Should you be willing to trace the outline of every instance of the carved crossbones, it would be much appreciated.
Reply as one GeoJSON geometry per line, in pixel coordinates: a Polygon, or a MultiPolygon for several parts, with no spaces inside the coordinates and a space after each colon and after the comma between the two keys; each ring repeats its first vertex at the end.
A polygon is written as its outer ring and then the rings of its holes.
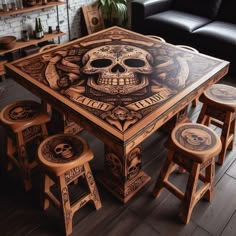
{"type": "Polygon", "coordinates": [[[56,51],[53,55],[52,53],[44,54],[42,56],[42,60],[48,62],[47,68],[46,68],[45,72],[45,76],[47,81],[52,89],[57,90],[67,88],[77,80],[80,78],[80,66],[72,62],[78,62],[81,58],[76,54],[78,50],[72,49],[67,51],[66,50],[56,51]],[[58,71],[61,71],[61,75],[59,77],[58,71]]]}

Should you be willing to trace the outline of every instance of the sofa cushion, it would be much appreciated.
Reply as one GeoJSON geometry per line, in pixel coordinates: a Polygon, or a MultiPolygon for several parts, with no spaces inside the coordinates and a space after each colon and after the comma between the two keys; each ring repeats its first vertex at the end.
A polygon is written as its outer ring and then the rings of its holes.
{"type": "Polygon", "coordinates": [[[216,17],[217,14],[219,9],[220,4],[222,0],[175,0],[173,3],[173,9],[174,9],[190,13],[206,17],[213,19],[212,18],[216,17]]]}
{"type": "Polygon", "coordinates": [[[235,0],[223,0],[221,5],[220,8],[219,15],[218,13],[217,19],[223,21],[231,22],[232,23],[236,23],[236,16],[235,9],[234,4],[235,6],[235,0]]]}
{"type": "Polygon", "coordinates": [[[203,17],[194,15],[187,13],[182,12],[173,10],[169,10],[161,13],[155,14],[146,18],[145,19],[145,33],[148,34],[153,34],[158,35],[165,38],[165,39],[171,43],[176,43],[181,44],[185,43],[189,41],[190,34],[188,33],[210,22],[210,19],[203,17]]]}
{"type": "Polygon", "coordinates": [[[208,52],[212,55],[228,60],[234,58],[236,58],[235,54],[236,48],[236,29],[235,24],[219,21],[215,21],[202,27],[194,31],[192,35],[192,42],[198,49],[204,53],[207,51],[208,52]]]}

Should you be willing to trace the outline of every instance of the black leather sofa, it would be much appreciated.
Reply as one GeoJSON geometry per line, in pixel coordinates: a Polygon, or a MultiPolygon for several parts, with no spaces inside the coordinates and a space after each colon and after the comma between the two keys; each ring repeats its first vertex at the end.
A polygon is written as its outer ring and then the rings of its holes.
{"type": "Polygon", "coordinates": [[[236,23],[235,0],[131,0],[131,24],[132,30],[140,33],[160,36],[164,38],[167,42],[175,44],[185,44],[196,48],[199,52],[207,54],[230,61],[231,62],[230,69],[231,72],[236,73],[236,23]]]}

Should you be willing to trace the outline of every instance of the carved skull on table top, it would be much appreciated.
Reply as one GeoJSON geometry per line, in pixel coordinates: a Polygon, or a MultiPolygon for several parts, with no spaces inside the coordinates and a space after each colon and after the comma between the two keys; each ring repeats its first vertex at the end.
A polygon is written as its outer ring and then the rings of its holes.
{"type": "Polygon", "coordinates": [[[127,45],[105,45],[92,49],[86,53],[83,57],[82,61],[85,66],[81,69],[85,74],[92,75],[98,74],[98,79],[95,81],[94,77],[90,76],[87,84],[97,90],[107,93],[112,94],[127,94],[139,90],[144,87],[148,86],[148,80],[146,76],[152,72],[152,66],[153,58],[151,54],[147,51],[143,49],[133,46],[127,45]]]}

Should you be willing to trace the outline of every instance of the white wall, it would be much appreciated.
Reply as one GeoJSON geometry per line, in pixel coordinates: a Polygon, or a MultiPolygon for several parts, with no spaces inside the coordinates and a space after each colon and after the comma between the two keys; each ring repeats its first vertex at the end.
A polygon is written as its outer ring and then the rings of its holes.
{"type": "MultiPolygon", "coordinates": [[[[15,15],[5,16],[0,17],[0,36],[13,35],[19,39],[21,38],[21,30],[29,30],[29,32],[32,32],[35,26],[35,18],[40,17],[45,32],[49,31],[48,30],[48,26],[52,26],[54,31],[58,23],[57,20],[57,14],[56,7],[51,7],[53,8],[48,8],[40,10],[15,15]]],[[[59,23],[61,31],[65,32],[67,34],[61,37],[61,43],[69,41],[71,39],[77,38],[81,36],[81,26],[80,22],[81,16],[81,7],[92,3],[96,0],[68,0],[68,6],[69,16],[67,16],[67,5],[58,6],[59,18],[59,23]],[[69,19],[70,39],[69,38],[68,21],[69,19]]]]}

